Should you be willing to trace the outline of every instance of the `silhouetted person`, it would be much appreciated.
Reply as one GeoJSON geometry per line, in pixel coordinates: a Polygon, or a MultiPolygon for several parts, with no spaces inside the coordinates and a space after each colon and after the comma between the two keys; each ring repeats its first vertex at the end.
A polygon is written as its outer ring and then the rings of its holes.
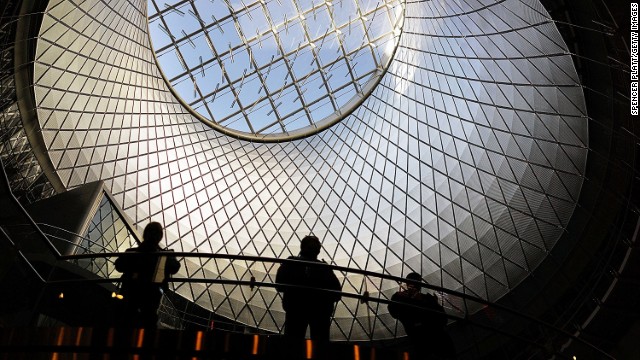
{"type": "MultiPolygon", "coordinates": [[[[304,339],[308,325],[311,339],[328,343],[330,331],[330,325],[335,303],[340,300],[340,295],[309,289],[299,289],[284,287],[277,287],[278,291],[283,293],[283,307],[286,313],[285,320],[285,335],[290,339],[304,339]]],[[[303,263],[283,263],[277,271],[276,283],[281,284],[294,285],[339,291],[341,290],[340,282],[331,269],[325,266],[315,266],[303,263]]],[[[301,260],[309,262],[326,263],[317,259],[321,246],[319,239],[315,236],[310,235],[304,237],[301,242],[300,256],[292,256],[287,259],[301,260]]]]}
{"type": "MultiPolygon", "coordinates": [[[[388,308],[390,315],[402,323],[413,349],[414,358],[421,359],[451,359],[455,357],[455,350],[452,342],[445,330],[447,319],[444,309],[439,303],[437,297],[431,294],[422,294],[420,286],[407,282],[406,289],[396,292],[391,299],[394,303],[389,304],[388,308]]],[[[419,282],[423,280],[418,273],[413,272],[407,275],[406,279],[419,282]]]]}
{"type": "Polygon", "coordinates": [[[123,273],[121,293],[123,297],[124,309],[122,316],[122,325],[149,327],[156,327],[158,318],[157,313],[163,291],[167,290],[168,278],[179,270],[180,264],[175,257],[158,245],[163,237],[163,226],[157,222],[151,222],[145,228],[143,234],[143,242],[137,247],[127,249],[125,254],[132,254],[121,256],[115,260],[115,266],[116,270],[123,273]]]}

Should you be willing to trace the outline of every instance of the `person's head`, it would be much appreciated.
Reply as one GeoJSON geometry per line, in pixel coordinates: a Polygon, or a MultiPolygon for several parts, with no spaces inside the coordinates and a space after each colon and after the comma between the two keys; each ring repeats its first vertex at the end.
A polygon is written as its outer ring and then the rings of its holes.
{"type": "Polygon", "coordinates": [[[143,243],[151,245],[158,245],[163,237],[163,227],[160,223],[156,222],[150,222],[145,228],[143,234],[143,243]]]}
{"type": "Polygon", "coordinates": [[[321,248],[321,244],[318,237],[311,235],[307,235],[301,240],[300,251],[301,256],[308,258],[316,259],[319,253],[321,248]]]}
{"type": "MultiPolygon", "coordinates": [[[[410,272],[405,278],[410,281],[422,282],[423,281],[421,275],[415,272],[410,272]]],[[[412,283],[406,282],[407,288],[420,289],[420,286],[412,283]]]]}

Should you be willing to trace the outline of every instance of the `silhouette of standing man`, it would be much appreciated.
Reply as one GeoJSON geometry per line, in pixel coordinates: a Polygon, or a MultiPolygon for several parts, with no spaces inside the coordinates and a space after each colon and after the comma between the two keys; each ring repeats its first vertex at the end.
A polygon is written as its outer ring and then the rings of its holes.
{"type": "Polygon", "coordinates": [[[127,325],[156,328],[158,319],[157,312],[161,299],[163,291],[168,290],[168,278],[179,270],[180,264],[175,257],[158,245],[163,237],[163,226],[157,222],[151,222],[145,228],[143,234],[143,242],[137,247],[126,249],[126,255],[116,258],[115,265],[116,270],[123,273],[121,293],[123,297],[124,307],[123,320],[127,325]]]}
{"type": "MultiPolygon", "coordinates": [[[[335,303],[340,299],[341,295],[307,289],[298,289],[286,287],[277,287],[278,291],[283,293],[283,307],[286,313],[285,318],[285,335],[291,339],[304,339],[306,333],[307,325],[310,329],[310,336],[312,340],[329,341],[331,319],[335,303]]],[[[310,265],[301,262],[299,263],[283,263],[277,271],[276,280],[277,284],[295,285],[314,288],[341,291],[341,286],[336,276],[331,269],[325,266],[310,265]]],[[[309,262],[326,263],[317,259],[321,249],[320,240],[315,236],[309,235],[302,238],[300,256],[292,256],[287,259],[299,260],[309,262]]]]}
{"type": "MultiPolygon", "coordinates": [[[[447,319],[444,309],[438,302],[437,296],[430,294],[423,294],[419,285],[407,282],[406,289],[396,292],[390,299],[395,302],[388,305],[389,314],[401,322],[412,346],[416,359],[450,359],[455,357],[455,350],[452,342],[445,330],[447,319]]],[[[406,280],[421,282],[422,278],[418,273],[412,272],[406,276],[406,280]]]]}

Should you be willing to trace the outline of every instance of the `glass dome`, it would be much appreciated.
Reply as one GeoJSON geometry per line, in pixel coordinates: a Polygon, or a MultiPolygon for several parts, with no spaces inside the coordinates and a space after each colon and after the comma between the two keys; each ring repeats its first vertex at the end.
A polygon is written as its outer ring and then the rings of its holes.
{"type": "MultiPolygon", "coordinates": [[[[315,134],[289,141],[261,142],[230,136],[208,125],[179,99],[167,81],[181,74],[192,94],[194,81],[201,81],[200,58],[185,64],[191,75],[178,63],[174,74],[159,70],[148,31],[159,31],[160,18],[174,16],[203,35],[194,39],[171,27],[166,44],[153,40],[155,48],[191,48],[190,41],[206,41],[205,32],[216,34],[219,23],[227,36],[236,37],[235,21],[222,22],[222,12],[244,14],[239,19],[258,18],[265,6],[281,6],[277,1],[239,4],[215,0],[217,22],[191,1],[155,6],[147,13],[147,0],[106,0],[79,3],[66,0],[50,2],[43,16],[34,63],[34,90],[39,124],[46,151],[62,182],[68,189],[101,179],[131,220],[141,228],[151,220],[165,224],[167,245],[177,251],[237,254],[284,258],[299,251],[299,238],[311,232],[320,237],[324,246],[320,257],[333,264],[400,276],[416,270],[430,283],[495,301],[509,292],[530,275],[546,257],[565,230],[581,192],[588,150],[588,123],[582,86],[569,52],[553,20],[538,0],[461,1],[413,1],[404,3],[359,3],[356,8],[377,13],[371,24],[403,10],[401,23],[389,21],[383,33],[396,50],[368,95],[340,121],[315,134]]],[[[283,327],[284,315],[276,290],[192,283],[177,284],[176,291],[189,300],[239,322],[276,332],[283,327]]],[[[383,305],[371,309],[347,297],[337,305],[331,333],[334,339],[379,339],[395,336],[399,327],[383,305]]],[[[184,259],[180,277],[272,281],[277,266],[254,263],[231,263],[202,259],[184,259]]],[[[248,106],[243,97],[260,90],[260,79],[249,89],[249,76],[260,77],[269,67],[242,66],[224,82],[216,74],[209,89],[237,93],[220,107],[248,106]]],[[[245,43],[211,42],[225,54],[225,62],[198,54],[213,67],[204,70],[206,78],[214,73],[213,65],[235,66],[259,44],[255,30],[243,24],[245,43]]],[[[295,61],[308,69],[299,74],[331,75],[323,57],[299,58],[319,50],[328,28],[325,20],[317,31],[308,29],[295,61]]],[[[366,286],[372,297],[389,298],[398,284],[341,274],[344,292],[361,293],[366,286]]],[[[304,3],[304,22],[335,12],[341,3],[304,3]]],[[[305,92],[327,100],[331,97],[323,80],[305,92]]],[[[365,88],[372,81],[355,75],[348,86],[365,88]]],[[[372,54],[371,46],[364,46],[359,34],[352,50],[372,54]]],[[[301,26],[301,19],[281,14],[282,24],[301,26]]],[[[284,87],[284,82],[269,89],[270,74],[260,97],[284,87]]],[[[377,72],[377,66],[355,71],[355,63],[341,67],[365,74],[377,72]]],[[[354,27],[365,27],[366,20],[346,20],[354,27]]],[[[275,34],[262,33],[263,47],[268,37],[275,42],[275,34]]],[[[323,122],[324,112],[312,120],[323,122]]]]}
{"type": "Polygon", "coordinates": [[[205,0],[165,2],[151,0],[149,4],[149,27],[153,45],[160,67],[179,97],[207,123],[230,134],[258,141],[282,141],[316,133],[345,117],[367,97],[384,74],[397,45],[403,18],[404,0],[366,1],[300,1],[292,0],[250,1],[205,0]]]}

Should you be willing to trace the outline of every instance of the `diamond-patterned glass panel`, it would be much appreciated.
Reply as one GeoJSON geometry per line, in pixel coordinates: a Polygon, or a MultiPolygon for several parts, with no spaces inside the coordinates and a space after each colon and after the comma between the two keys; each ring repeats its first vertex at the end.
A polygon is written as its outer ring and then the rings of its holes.
{"type": "MultiPolygon", "coordinates": [[[[103,195],[98,208],[87,230],[87,234],[80,234],[81,240],[73,254],[92,254],[124,252],[126,249],[137,246],[137,241],[116,209],[107,196],[103,195]]],[[[118,273],[115,270],[113,259],[105,258],[97,258],[93,259],[78,259],[77,264],[103,277],[117,277],[118,273]]]]}
{"type": "MultiPolygon", "coordinates": [[[[500,298],[529,275],[545,257],[564,230],[580,193],[588,149],[587,118],[582,90],[570,56],[552,20],[539,1],[514,0],[481,2],[469,0],[407,2],[402,32],[388,70],[366,99],[340,122],[315,135],[289,142],[259,143],[240,140],[219,133],[191,115],[173,95],[157,67],[148,36],[146,1],[51,1],[41,27],[35,63],[35,89],[38,117],[50,158],[67,188],[102,179],[127,215],[141,228],[151,220],[165,224],[167,245],[177,251],[238,254],[283,258],[299,252],[299,238],[313,232],[324,242],[321,257],[329,263],[399,276],[417,270],[430,283],[492,300],[500,298]]],[[[251,291],[238,285],[176,284],[178,293],[219,314],[268,330],[279,331],[283,322],[280,299],[272,288],[251,291]]],[[[369,310],[355,300],[345,299],[337,306],[331,334],[336,339],[390,338],[400,330],[383,305],[369,310]]],[[[191,258],[184,261],[180,275],[189,277],[272,281],[276,265],[191,258]]],[[[362,293],[365,286],[372,297],[389,298],[398,284],[340,273],[345,292],[362,293]]],[[[450,312],[461,306],[456,299],[446,299],[450,312]]]]}

